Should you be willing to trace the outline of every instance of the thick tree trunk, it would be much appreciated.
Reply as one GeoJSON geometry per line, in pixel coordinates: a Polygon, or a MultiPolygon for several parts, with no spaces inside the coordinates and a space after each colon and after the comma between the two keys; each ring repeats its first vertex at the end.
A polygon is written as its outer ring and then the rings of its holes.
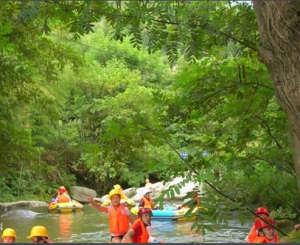
{"type": "Polygon", "coordinates": [[[278,102],[282,107],[286,114],[289,122],[291,132],[291,143],[299,192],[300,192],[300,74],[299,70],[300,58],[300,6],[298,1],[252,1],[257,18],[260,35],[259,60],[267,66],[272,76],[275,87],[276,94],[278,102]]]}

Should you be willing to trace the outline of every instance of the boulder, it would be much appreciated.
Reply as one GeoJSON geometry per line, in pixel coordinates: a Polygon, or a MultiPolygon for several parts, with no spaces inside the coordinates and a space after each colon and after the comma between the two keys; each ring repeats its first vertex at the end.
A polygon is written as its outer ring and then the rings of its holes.
{"type": "Polygon", "coordinates": [[[150,196],[153,198],[157,198],[161,193],[161,192],[163,189],[165,185],[164,186],[163,182],[159,182],[152,184],[150,188],[150,189],[152,192],[150,196]]]}
{"type": "Polygon", "coordinates": [[[72,186],[70,189],[70,194],[73,199],[77,201],[85,203],[86,201],[87,203],[87,196],[89,195],[93,198],[94,198],[98,195],[97,194],[95,190],[84,187],[78,186],[72,186]]]}
{"type": "Polygon", "coordinates": [[[102,202],[103,202],[107,200],[108,198],[109,200],[109,195],[107,194],[103,196],[100,198],[101,203],[102,202]]]}
{"type": "MultiPolygon", "coordinates": [[[[183,199],[185,195],[186,196],[188,192],[191,192],[194,188],[198,187],[198,184],[190,181],[191,182],[188,182],[180,188],[180,194],[177,194],[175,191],[175,199],[183,199]]],[[[183,181],[183,178],[181,177],[176,177],[173,181],[169,182],[164,186],[162,190],[164,190],[168,189],[172,186],[177,184],[183,181]]]]}
{"type": "Polygon", "coordinates": [[[27,207],[46,207],[49,205],[45,202],[39,201],[19,201],[15,202],[5,203],[0,203],[0,211],[5,212],[10,209],[12,208],[27,207]]]}
{"type": "Polygon", "coordinates": [[[143,194],[145,187],[141,187],[141,188],[136,189],[136,195],[133,197],[132,198],[134,202],[139,202],[140,200],[143,196],[143,194]]]}
{"type": "MultiPolygon", "coordinates": [[[[151,193],[151,195],[150,193],[151,198],[155,198],[159,197],[159,196],[163,190],[167,190],[168,189],[172,186],[177,184],[183,181],[183,177],[178,177],[173,180],[165,184],[162,182],[153,183],[146,188],[150,189],[151,193]]],[[[143,192],[145,188],[146,187],[142,187],[135,189],[136,188],[131,188],[123,190],[123,192],[127,197],[131,199],[135,202],[139,202],[140,200],[143,196],[143,192]]],[[[178,195],[175,191],[175,199],[181,199],[181,200],[186,196],[188,192],[192,191],[194,188],[198,186],[198,183],[191,182],[187,182],[181,189],[180,187],[180,192],[178,195]]],[[[108,197],[108,195],[106,195],[100,198],[102,199],[100,200],[105,201],[108,197]]],[[[167,196],[163,197],[166,201],[167,197],[167,196]]],[[[201,185],[199,189],[200,191],[202,190],[201,185]]]]}
{"type": "Polygon", "coordinates": [[[125,195],[126,196],[129,198],[132,198],[135,194],[136,196],[136,189],[134,188],[129,188],[124,190],[123,191],[123,192],[125,195]]]}
{"type": "Polygon", "coordinates": [[[17,209],[18,210],[13,210],[9,211],[2,215],[0,216],[3,217],[9,217],[9,219],[16,219],[16,220],[21,218],[24,219],[33,219],[38,215],[44,215],[41,213],[34,212],[29,210],[17,209]]]}

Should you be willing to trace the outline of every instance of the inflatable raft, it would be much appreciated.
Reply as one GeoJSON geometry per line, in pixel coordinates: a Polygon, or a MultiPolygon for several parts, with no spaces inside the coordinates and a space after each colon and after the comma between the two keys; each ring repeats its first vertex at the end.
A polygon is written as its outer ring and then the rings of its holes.
{"type": "Polygon", "coordinates": [[[48,205],[48,212],[53,213],[64,213],[79,212],[83,210],[83,205],[80,203],[74,200],[71,201],[73,202],[59,203],[53,203],[53,202],[48,205]]]}
{"type": "MultiPolygon", "coordinates": [[[[121,203],[127,203],[128,208],[130,209],[135,206],[135,202],[133,200],[129,199],[121,199],[121,203]]],[[[105,201],[100,204],[103,206],[107,206],[111,204],[111,200],[110,199],[106,199],[105,201]]]]}
{"type": "MultiPolygon", "coordinates": [[[[190,213],[189,217],[185,217],[185,215],[189,209],[189,208],[182,207],[181,209],[177,210],[176,207],[170,206],[171,207],[166,207],[162,210],[158,209],[156,210],[152,210],[153,215],[152,220],[168,220],[173,221],[171,220],[178,221],[183,221],[187,220],[190,221],[195,219],[197,217],[193,214],[195,214],[198,208],[194,208],[194,210],[190,213]]],[[[134,207],[130,209],[130,211],[133,216],[137,216],[139,209],[138,207],[134,207]]]]}

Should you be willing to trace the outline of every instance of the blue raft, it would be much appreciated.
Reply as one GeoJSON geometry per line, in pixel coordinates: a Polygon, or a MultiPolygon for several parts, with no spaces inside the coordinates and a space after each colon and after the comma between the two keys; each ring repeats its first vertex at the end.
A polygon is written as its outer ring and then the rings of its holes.
{"type": "MultiPolygon", "coordinates": [[[[176,221],[193,220],[197,217],[194,214],[196,213],[197,209],[196,207],[189,216],[191,217],[185,217],[186,212],[190,209],[184,207],[178,210],[174,207],[172,206],[168,206],[170,207],[164,207],[164,209],[160,210],[161,209],[153,210],[152,211],[153,215],[152,220],[163,220],[176,221]]],[[[130,211],[132,215],[137,217],[137,216],[139,209],[138,207],[132,207],[130,211]]]]}

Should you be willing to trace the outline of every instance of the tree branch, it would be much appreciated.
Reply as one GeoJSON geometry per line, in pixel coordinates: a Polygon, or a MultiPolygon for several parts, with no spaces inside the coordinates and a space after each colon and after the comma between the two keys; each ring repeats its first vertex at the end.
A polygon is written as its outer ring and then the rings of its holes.
{"type": "MultiPolygon", "coordinates": [[[[219,31],[214,28],[210,25],[209,26],[213,32],[218,33],[221,35],[226,36],[226,37],[231,39],[253,50],[253,51],[257,51],[257,48],[239,39],[238,38],[231,35],[222,31],[219,31]]],[[[93,12],[104,15],[105,16],[109,16],[121,18],[139,19],[141,19],[137,17],[132,15],[115,14],[98,11],[93,10],[93,12]]],[[[149,18],[151,21],[159,23],[171,25],[175,25],[177,26],[181,24],[180,22],[175,22],[160,20],[152,18],[149,18]]],[[[199,27],[203,28],[203,26],[194,24],[189,24],[190,27],[199,27]]]]}
{"type": "MultiPolygon", "coordinates": [[[[209,181],[205,180],[204,179],[204,183],[205,183],[209,186],[215,191],[224,197],[235,203],[237,202],[232,198],[221,191],[210,183],[209,181]]],[[[169,141],[165,140],[169,146],[173,149],[183,162],[188,165],[188,166],[191,170],[193,172],[198,175],[199,175],[198,171],[193,168],[189,163],[182,158],[177,150],[169,141]]],[[[246,207],[248,211],[258,218],[262,219],[264,221],[270,225],[272,227],[284,235],[287,236],[287,234],[283,231],[277,227],[272,224],[271,224],[266,220],[265,220],[254,212],[247,206],[248,207],[246,207]]]]}
{"type": "Polygon", "coordinates": [[[262,127],[265,128],[265,129],[269,135],[274,141],[279,149],[282,150],[283,148],[273,135],[271,132],[271,130],[267,123],[262,118],[255,114],[251,114],[253,115],[252,117],[259,119],[261,122],[262,127]]]}

